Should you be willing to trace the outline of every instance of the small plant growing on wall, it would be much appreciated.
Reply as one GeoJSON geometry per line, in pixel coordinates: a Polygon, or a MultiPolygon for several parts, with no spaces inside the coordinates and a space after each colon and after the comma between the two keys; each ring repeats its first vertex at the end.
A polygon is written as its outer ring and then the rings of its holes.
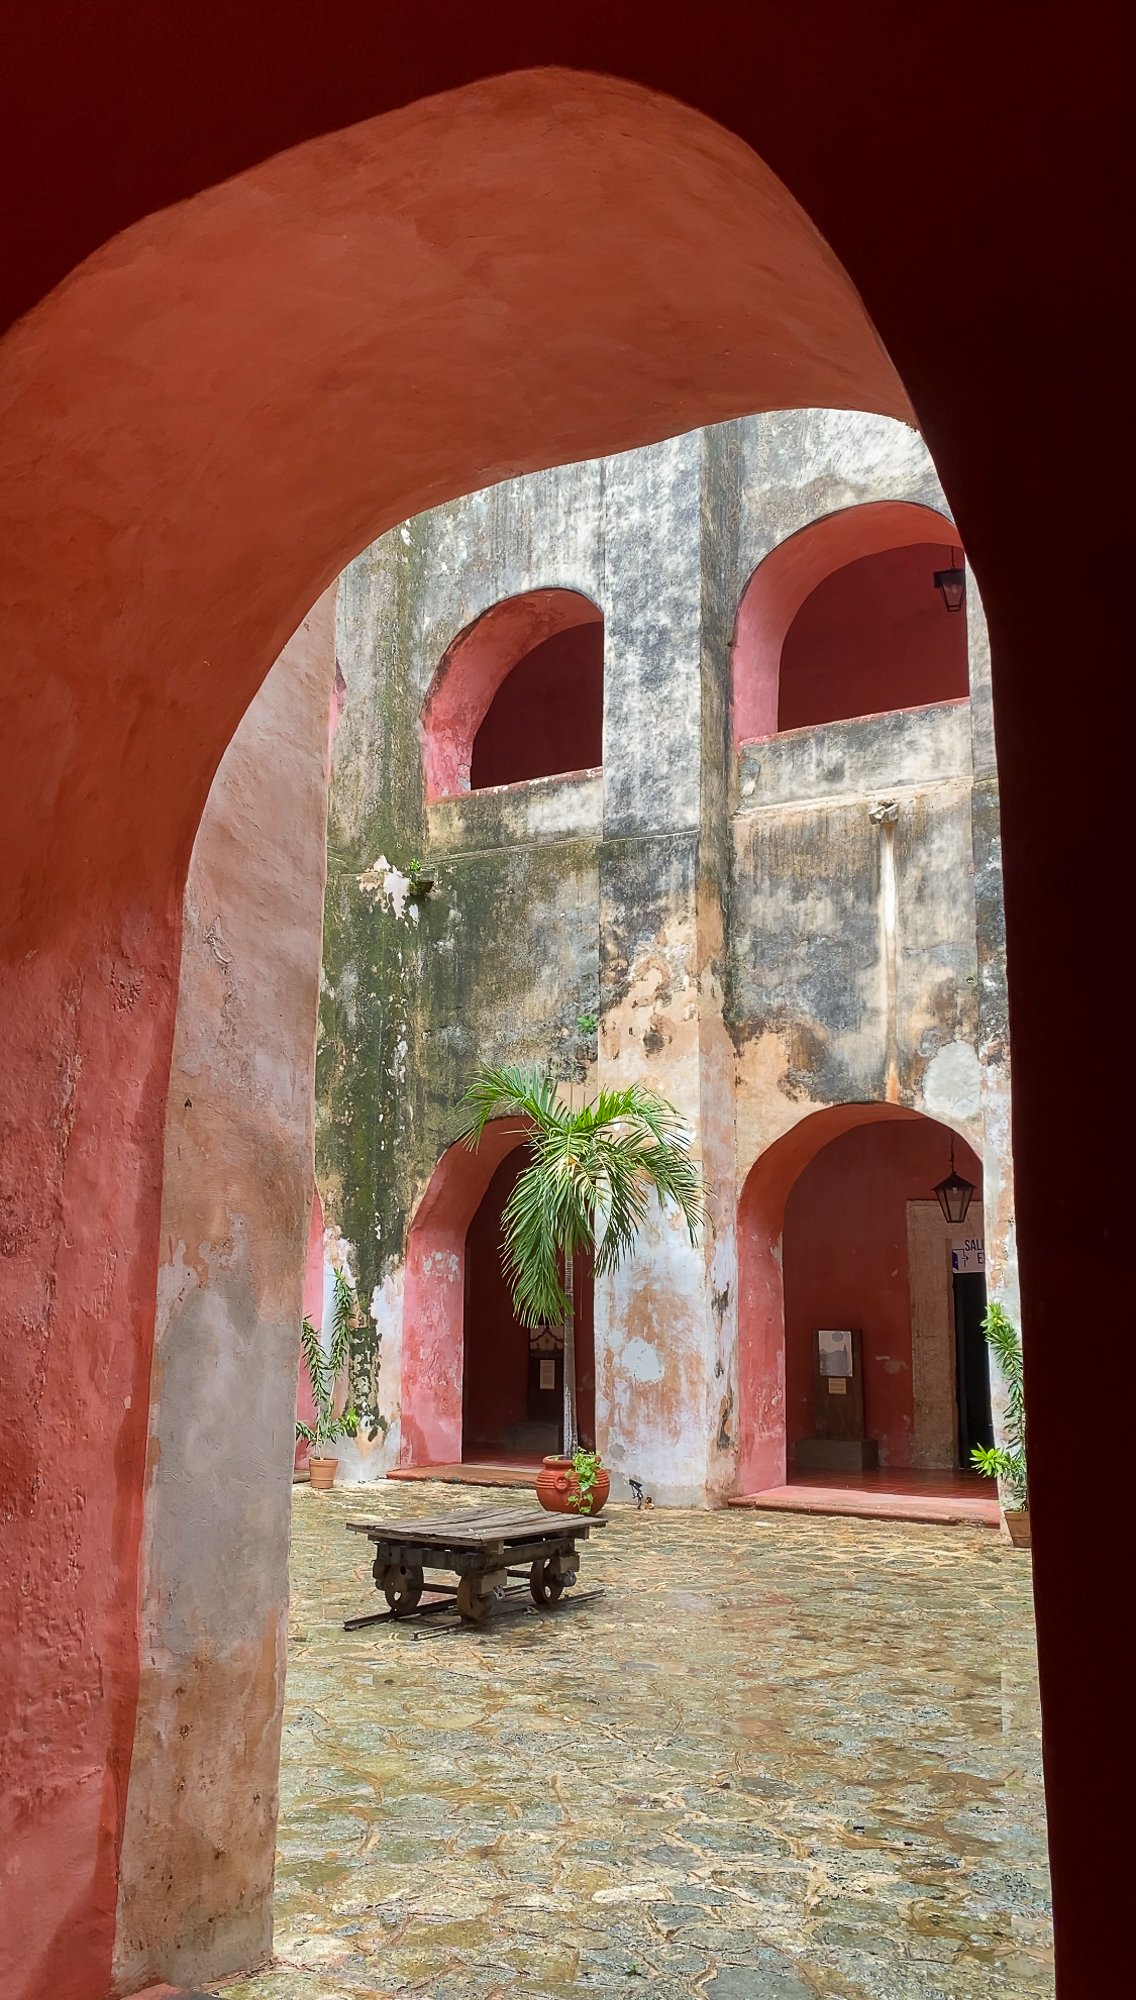
{"type": "Polygon", "coordinates": [[[348,1360],[350,1335],[359,1313],[355,1295],[343,1271],[336,1270],[334,1277],[331,1335],[328,1351],[323,1348],[320,1334],[305,1315],[301,1324],[301,1346],[315,1405],[315,1423],[296,1421],[296,1436],[309,1444],[309,1470],[312,1486],[328,1487],[333,1484],[339,1459],[328,1449],[342,1437],[355,1437],[358,1425],[357,1414],[351,1402],[338,1414],[334,1408],[337,1385],[348,1360]]]}
{"type": "Polygon", "coordinates": [[[519,1132],[530,1155],[503,1209],[503,1264],[518,1320],[526,1327],[564,1325],[563,1452],[571,1457],[578,1447],[574,1329],[573,1262],[576,1252],[586,1252],[600,1277],[615,1270],[633,1250],[646,1217],[650,1197],[678,1206],[693,1244],[705,1219],[705,1196],[700,1170],[690,1157],[690,1132],[672,1105],[642,1085],[604,1091],[580,1106],[563,1100],[552,1078],[535,1069],[481,1064],[462,1101],[470,1116],[461,1137],[475,1151],[490,1120],[514,1116],[524,1121],[519,1132]]]}
{"type": "Polygon", "coordinates": [[[972,1452],[972,1464],[986,1476],[1000,1479],[1005,1490],[1008,1514],[1026,1514],[1028,1507],[1023,1355],[1018,1330],[1003,1308],[996,1302],[990,1302],[983,1319],[982,1327],[990,1350],[996,1361],[1006,1387],[1006,1403],[1002,1426],[1005,1445],[992,1447],[976,1446],[972,1452]]]}

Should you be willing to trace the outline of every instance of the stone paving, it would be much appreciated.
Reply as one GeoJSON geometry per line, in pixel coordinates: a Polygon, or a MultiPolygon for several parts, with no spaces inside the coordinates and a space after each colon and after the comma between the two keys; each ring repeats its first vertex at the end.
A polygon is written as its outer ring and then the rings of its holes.
{"type": "Polygon", "coordinates": [[[609,1509],[611,1524],[587,1545],[579,1588],[602,1583],[605,1596],[472,1629],[413,1622],[343,1633],[343,1617],[376,1608],[367,1543],[343,1530],[346,1515],[420,1516],[493,1499],[451,1487],[383,1485],[322,1495],[298,1487],[294,1511],[292,1636],[284,1733],[274,1968],[224,1986],[225,2000],[569,2000],[593,1993],[640,2000],[1028,2000],[1053,1993],[1029,1560],[988,1531],[744,1513],[609,1509]]]}

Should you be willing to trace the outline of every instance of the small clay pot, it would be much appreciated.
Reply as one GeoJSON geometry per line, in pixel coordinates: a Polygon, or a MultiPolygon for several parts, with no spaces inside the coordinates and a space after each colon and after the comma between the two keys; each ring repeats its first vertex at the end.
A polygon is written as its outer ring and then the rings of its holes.
{"type": "Polygon", "coordinates": [[[311,1486],[318,1490],[328,1490],[334,1486],[338,1465],[338,1458],[321,1458],[309,1457],[308,1466],[311,1486]]]}
{"type": "Polygon", "coordinates": [[[1016,1548],[1031,1548],[1030,1518],[1028,1509],[1011,1510],[1007,1508],[1004,1512],[1005,1522],[1011,1541],[1016,1548]]]}
{"type": "MultiPolygon", "coordinates": [[[[544,1458],[543,1465],[536,1482],[536,1495],[540,1504],[548,1511],[578,1515],[582,1512],[576,1503],[579,1487],[571,1458],[560,1455],[551,1455],[544,1458]]],[[[610,1476],[602,1466],[597,1472],[595,1484],[592,1490],[589,1514],[581,1517],[588,1518],[601,1512],[610,1494],[610,1476]]]]}

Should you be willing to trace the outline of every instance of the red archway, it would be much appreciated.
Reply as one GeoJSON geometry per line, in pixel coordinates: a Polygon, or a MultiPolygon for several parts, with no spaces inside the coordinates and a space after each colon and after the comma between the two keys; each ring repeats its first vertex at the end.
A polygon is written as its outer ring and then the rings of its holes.
{"type": "Polygon", "coordinates": [[[885,1102],[862,1102],[833,1106],[808,1114],[768,1147],[755,1162],[744,1180],[738,1208],[739,1328],[739,1492],[752,1493],[783,1485],[787,1476],[786,1339],[782,1242],[786,1201],[806,1166],[833,1140],[857,1128],[877,1122],[932,1123],[921,1112],[885,1102]]]}
{"type": "Polygon", "coordinates": [[[468,1228],[496,1171],[524,1134],[516,1119],[503,1119],[490,1122],[476,1152],[456,1141],[442,1155],[417,1208],[408,1233],[403,1294],[401,1421],[401,1462],[411,1466],[460,1462],[462,1455],[462,1383],[466,1243],[468,1228]]]}
{"type": "Polygon", "coordinates": [[[755,569],[740,599],[731,654],[733,744],[770,737],[777,733],[780,662],[786,637],[806,601],[824,580],[856,561],[886,551],[921,544],[941,544],[957,533],[943,515],[921,504],[904,501],[876,501],[854,506],[823,516],[777,544],[755,569]]]}
{"type": "Polygon", "coordinates": [[[529,591],[495,604],[455,639],[435,673],[422,710],[420,726],[427,801],[470,790],[475,743],[483,723],[511,674],[534,652],[559,636],[603,624],[601,611],[589,598],[573,590],[553,588],[529,591]]]}
{"type": "MultiPolygon", "coordinates": [[[[178,23],[129,1],[61,37],[57,9],[24,10],[8,53],[28,69],[5,130],[22,195],[1,269],[13,314],[74,273],[13,339],[13,603],[4,753],[5,1115],[25,1135],[4,1200],[9,1321],[43,1358],[8,1390],[3,1452],[12,1498],[9,1559],[27,1606],[14,1660],[13,1707],[33,1718],[7,1768],[21,1851],[9,1937],[28,1940],[11,1968],[18,1995],[100,1993],[114,1928],[116,1859],[138,1671],[133,1629],[162,1129],[183,862],[219,751],[276,650],[347,554],[419,507],[525,468],[617,449],[737,410],[810,401],[895,410],[905,399],[852,290],[857,286],[913,398],[979,577],[994,644],[1003,798],[1015,1042],[1018,1201],[1031,1393],[1033,1513],[1061,2000],[1121,1985],[1126,1941],[1098,1915],[1098,1854],[1120,1853],[1128,1826],[1112,1772],[1125,1650],[1107,1543],[1087,1543],[1067,1505],[1065,1328],[1076,1320],[1088,1262],[1102,1312],[1125,1312],[1122,1130],[1097,1092],[1067,1099],[1064,1139],[1084,1165],[1075,1188],[1050,1174],[1052,983],[1075,983],[1087,933],[1108,934],[1126,842],[1127,739],[1107,726],[1130,622],[1121,534],[1126,468],[1110,433],[1083,420],[1085,385],[1127,380],[1126,324],[1100,301],[1119,235],[1128,138],[1115,8],[1057,9],[1032,39],[988,7],[963,12],[966,73],[943,59],[941,23],[907,8],[866,28],[847,7],[761,9],[716,36],[693,10],[645,28],[638,9],[455,16],[437,38],[392,18],[377,45],[373,9],[352,0],[267,17],[247,0],[207,1],[178,23]],[[676,107],[630,134],[635,161],[599,160],[575,84],[511,82],[511,104],[535,114],[528,148],[499,98],[489,141],[423,95],[527,63],[609,71],[695,103],[717,128],[676,107]],[[1053,770],[1093,769],[1093,813],[1053,813],[1053,770]],[[358,132],[314,138],[382,111],[395,130],[386,179],[358,132]],[[1053,560],[1038,588],[1038,538],[1020,495],[1043,496],[1053,560]],[[478,205],[490,181],[526,227],[508,240],[478,205]],[[1067,701],[1070,661],[1100,662],[1095,704],[1067,701]],[[753,177],[752,143],[809,209],[834,257],[763,170],[753,177]],[[366,212],[390,252],[375,283],[354,224],[366,212]],[[807,279],[796,311],[778,279],[782,249],[807,279]],[[56,1561],[68,1549],[68,1619],[59,1624],[56,1561]],[[459,192],[431,199],[436,164],[459,192]],[[80,259],[146,216],[82,272],[80,259]],[[966,241],[966,284],[946,245],[966,241]],[[515,172],[500,185],[501,135],[515,172]],[[1082,1701],[1087,1657],[1097,1699],[1082,1701]]],[[[1098,1468],[1098,1501],[1122,1503],[1121,1467],[1098,1468]]],[[[634,90],[603,84],[622,124],[634,90]]]]}

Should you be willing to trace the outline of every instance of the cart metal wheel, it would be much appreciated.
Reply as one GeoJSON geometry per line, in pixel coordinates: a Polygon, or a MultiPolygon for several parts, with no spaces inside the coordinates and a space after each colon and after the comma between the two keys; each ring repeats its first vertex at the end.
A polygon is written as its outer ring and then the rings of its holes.
{"type": "Polygon", "coordinates": [[[571,1571],[563,1572],[556,1566],[555,1559],[536,1559],[531,1566],[529,1582],[531,1596],[537,1605],[555,1604],[561,1596],[566,1583],[575,1582],[575,1573],[571,1571]]]}
{"type": "Polygon", "coordinates": [[[396,1565],[392,1564],[385,1569],[382,1580],[382,1588],[393,1617],[404,1616],[416,1609],[422,1596],[424,1584],[423,1569],[419,1566],[396,1565]]]}
{"type": "Polygon", "coordinates": [[[459,1579],[456,1596],[456,1607],[462,1619],[474,1623],[481,1622],[488,1614],[497,1594],[481,1595],[478,1588],[480,1578],[476,1575],[464,1575],[459,1579]]]}

